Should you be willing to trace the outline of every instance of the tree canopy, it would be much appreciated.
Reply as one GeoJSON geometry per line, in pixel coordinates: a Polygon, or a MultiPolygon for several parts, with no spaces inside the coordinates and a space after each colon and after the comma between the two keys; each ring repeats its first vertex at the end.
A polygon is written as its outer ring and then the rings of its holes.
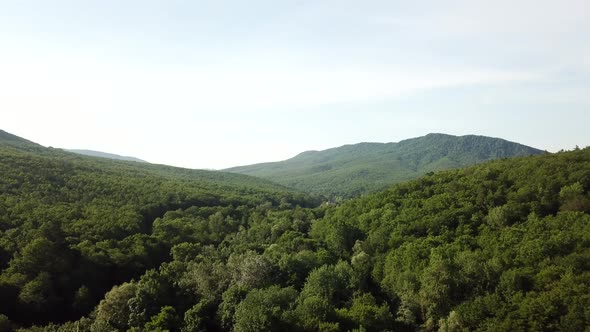
{"type": "Polygon", "coordinates": [[[0,331],[502,331],[584,331],[590,322],[590,149],[494,161],[462,169],[432,173],[413,181],[394,185],[387,190],[336,205],[324,205],[305,195],[255,178],[221,173],[187,170],[78,156],[21,142],[16,145],[4,142],[0,147],[0,331]]]}
{"type": "Polygon", "coordinates": [[[541,154],[543,151],[516,143],[496,138],[475,135],[457,136],[442,134],[429,134],[425,136],[404,140],[397,143],[358,143],[320,151],[307,151],[285,161],[265,163],[230,168],[226,171],[262,177],[290,187],[325,196],[336,201],[352,198],[386,189],[393,184],[415,179],[430,172],[459,168],[495,159],[541,154]]]}

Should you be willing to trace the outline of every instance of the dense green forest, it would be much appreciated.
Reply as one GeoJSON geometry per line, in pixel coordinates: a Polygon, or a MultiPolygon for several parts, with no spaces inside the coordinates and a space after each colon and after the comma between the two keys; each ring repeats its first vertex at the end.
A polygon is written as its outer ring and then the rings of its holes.
{"type": "Polygon", "coordinates": [[[430,173],[413,181],[397,184],[387,190],[333,206],[263,180],[235,174],[185,170],[176,168],[79,156],[43,147],[9,136],[0,136],[0,331],[474,331],[584,331],[590,324],[590,148],[567,152],[493,161],[458,170],[430,173]]]}
{"type": "Polygon", "coordinates": [[[259,164],[230,168],[225,171],[262,177],[293,188],[326,196],[334,200],[351,198],[385,189],[392,184],[415,179],[429,172],[459,168],[494,159],[539,154],[544,152],[537,149],[500,139],[476,135],[456,136],[441,134],[429,134],[422,137],[405,140],[398,143],[362,143],[334,148],[322,151],[307,151],[285,161],[259,164]]]}
{"type": "MultiPolygon", "coordinates": [[[[235,232],[241,225],[242,212],[258,209],[286,209],[295,206],[317,206],[317,202],[304,195],[267,181],[248,176],[217,172],[190,170],[171,167],[80,156],[57,149],[46,148],[0,130],[0,299],[0,313],[18,325],[40,324],[70,320],[88,313],[111,287],[134,278],[170,259],[170,244],[157,238],[154,223],[168,211],[198,207],[206,220],[194,226],[204,238],[209,231],[218,243],[224,232],[235,232]]],[[[207,243],[202,238],[196,242],[207,243]]]]}

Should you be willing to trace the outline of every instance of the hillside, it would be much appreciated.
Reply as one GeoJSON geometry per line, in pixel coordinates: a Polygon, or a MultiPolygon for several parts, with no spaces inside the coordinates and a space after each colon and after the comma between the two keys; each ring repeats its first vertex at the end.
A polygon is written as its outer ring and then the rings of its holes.
{"type": "Polygon", "coordinates": [[[25,139],[2,130],[0,130],[0,144],[6,147],[9,147],[13,149],[17,149],[21,151],[33,151],[38,153],[42,153],[48,150],[40,145],[31,141],[25,139]]]}
{"type": "Polygon", "coordinates": [[[244,211],[278,210],[298,206],[316,206],[316,202],[304,195],[262,179],[236,174],[184,169],[165,166],[81,156],[58,149],[46,148],[5,132],[0,132],[0,299],[0,332],[3,317],[20,324],[58,322],[78,317],[89,312],[112,286],[138,277],[151,268],[157,267],[170,257],[170,246],[155,235],[159,230],[154,224],[170,210],[194,208],[207,221],[193,227],[199,227],[199,242],[205,244],[221,242],[224,232],[234,232],[240,227],[244,211]],[[209,238],[209,233],[215,231],[215,238],[209,238]],[[225,223],[232,218],[236,220],[230,224],[225,223]]]}
{"type": "Polygon", "coordinates": [[[110,159],[119,160],[132,161],[145,163],[146,161],[142,160],[138,158],[127,156],[123,156],[115,154],[91,150],[77,149],[65,149],[65,151],[88,156],[98,157],[110,159]]]}
{"type": "Polygon", "coordinates": [[[18,331],[319,331],[583,331],[590,323],[590,148],[568,152],[493,161],[463,169],[439,172],[336,206],[313,207],[313,201],[254,178],[217,172],[201,172],[84,157],[44,148],[38,152],[22,151],[5,142],[0,143],[0,299],[0,331],[35,325],[18,331]]]}
{"type": "MultiPolygon", "coordinates": [[[[364,271],[364,286],[378,299],[384,295],[384,306],[389,305],[392,316],[411,330],[442,331],[582,331],[590,325],[590,188],[590,148],[564,153],[494,161],[465,169],[438,173],[395,186],[384,192],[351,201],[326,213],[326,217],[314,224],[309,234],[325,242],[329,250],[350,261],[353,272],[364,271]]],[[[363,298],[353,295],[351,310],[367,309],[366,304],[354,305],[363,298]]]]}
{"type": "Polygon", "coordinates": [[[0,141],[7,142],[9,142],[14,145],[15,144],[27,144],[36,145],[36,144],[32,142],[2,130],[0,130],[0,141]]]}
{"type": "Polygon", "coordinates": [[[406,140],[395,143],[362,143],[319,151],[304,152],[290,159],[283,161],[230,168],[225,171],[261,177],[300,190],[328,196],[349,198],[383,189],[392,184],[414,179],[430,172],[463,167],[494,159],[541,154],[540,150],[519,144],[496,138],[470,135],[464,136],[454,136],[442,134],[430,134],[425,136],[406,140]]]}

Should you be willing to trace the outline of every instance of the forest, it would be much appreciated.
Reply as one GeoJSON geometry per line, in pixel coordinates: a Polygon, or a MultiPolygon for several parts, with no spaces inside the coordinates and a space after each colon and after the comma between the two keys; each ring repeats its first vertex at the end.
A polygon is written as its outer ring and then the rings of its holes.
{"type": "Polygon", "coordinates": [[[341,201],[384,190],[394,184],[416,179],[428,173],[464,167],[496,159],[541,154],[545,152],[531,147],[497,138],[474,135],[457,136],[437,133],[432,133],[424,136],[403,140],[397,143],[362,143],[346,145],[321,151],[305,151],[288,160],[229,168],[225,171],[264,178],[280,184],[306,192],[324,196],[335,202],[341,201]]]}
{"type": "Polygon", "coordinates": [[[75,155],[0,133],[0,331],[342,331],[585,331],[590,324],[590,148],[552,154],[500,159],[456,170],[430,172],[415,180],[396,184],[383,191],[329,205],[324,199],[246,175],[184,169],[75,155]]]}

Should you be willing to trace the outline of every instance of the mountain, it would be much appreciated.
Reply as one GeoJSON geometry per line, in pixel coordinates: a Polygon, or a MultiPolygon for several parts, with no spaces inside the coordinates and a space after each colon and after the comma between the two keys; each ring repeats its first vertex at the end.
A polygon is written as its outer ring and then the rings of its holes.
{"type": "Polygon", "coordinates": [[[22,325],[64,321],[88,313],[112,286],[139,277],[148,269],[155,268],[170,258],[171,242],[158,237],[167,232],[172,232],[185,239],[190,230],[199,230],[192,240],[207,245],[218,245],[228,232],[232,232],[241,227],[245,212],[292,208],[296,206],[316,206],[318,202],[301,193],[260,178],[216,171],[191,170],[167,166],[90,157],[45,147],[5,132],[0,132],[0,296],[0,330],[4,331],[2,320],[7,317],[14,322],[22,325]],[[185,224],[162,224],[161,217],[180,209],[188,209],[199,215],[185,224]],[[79,292],[83,293],[83,303],[76,299],[79,292]]]}
{"type": "Polygon", "coordinates": [[[110,159],[130,161],[145,163],[146,163],[146,161],[133,157],[125,156],[97,151],[92,150],[76,149],[63,149],[66,151],[78,154],[89,156],[105,158],[110,159]]]}
{"type": "Polygon", "coordinates": [[[269,195],[292,195],[302,197],[308,197],[301,193],[270,181],[254,177],[218,171],[195,170],[163,165],[151,164],[146,162],[140,163],[130,163],[126,160],[120,160],[108,158],[96,158],[67,151],[61,149],[47,148],[33,142],[0,130],[0,153],[5,157],[2,161],[5,167],[1,170],[7,172],[16,170],[9,167],[8,163],[14,163],[25,170],[36,171],[42,171],[45,177],[54,173],[53,178],[59,179],[58,183],[68,182],[64,178],[75,177],[78,173],[72,171],[77,170],[83,175],[95,176],[96,175],[105,176],[105,181],[117,181],[120,176],[124,175],[129,176],[129,180],[136,181],[141,185],[146,185],[140,182],[147,178],[151,181],[170,181],[171,186],[175,181],[178,186],[174,191],[175,196],[186,190],[208,190],[213,191],[221,189],[230,191],[233,196],[244,192],[265,193],[269,195]],[[64,170],[54,169],[60,165],[64,166],[64,170]]]}
{"type": "Polygon", "coordinates": [[[22,150],[20,151],[30,151],[41,152],[47,149],[38,144],[20,137],[7,132],[0,129],[0,144],[2,144],[6,147],[22,150]]]}
{"type": "MultiPolygon", "coordinates": [[[[397,322],[407,324],[405,328],[389,325],[391,330],[414,331],[582,331],[590,326],[590,212],[590,148],[568,152],[497,160],[462,169],[439,172],[393,186],[382,192],[351,200],[327,212],[325,217],[315,223],[309,233],[328,245],[330,251],[339,253],[341,259],[349,259],[354,274],[361,270],[371,275],[360,284],[379,289],[373,299],[356,295],[348,312],[364,323],[379,317],[382,323],[387,322],[386,314],[377,314],[379,307],[390,303],[389,311],[397,322]],[[380,304],[377,294],[383,294],[387,300],[380,304]],[[372,310],[373,315],[360,314],[372,310]]],[[[379,325],[373,325],[369,330],[384,330],[379,325]]]]}
{"type": "Polygon", "coordinates": [[[40,146],[25,140],[0,140],[0,331],[38,332],[49,331],[453,331],[584,331],[590,324],[590,148],[566,152],[496,160],[456,170],[440,171],[338,205],[319,205],[316,200],[266,180],[238,174],[188,170],[171,167],[81,156],[40,146]]]}
{"type": "Polygon", "coordinates": [[[32,142],[2,130],[0,130],[0,141],[9,142],[13,144],[36,144],[32,142]]]}
{"type": "Polygon", "coordinates": [[[494,159],[541,154],[543,151],[501,139],[475,135],[457,136],[442,134],[429,134],[422,137],[404,140],[397,143],[362,143],[334,148],[321,151],[307,151],[285,161],[257,164],[230,168],[224,171],[255,176],[271,180],[289,187],[327,196],[348,198],[380,190],[392,184],[414,179],[430,172],[458,168],[494,159]]]}

